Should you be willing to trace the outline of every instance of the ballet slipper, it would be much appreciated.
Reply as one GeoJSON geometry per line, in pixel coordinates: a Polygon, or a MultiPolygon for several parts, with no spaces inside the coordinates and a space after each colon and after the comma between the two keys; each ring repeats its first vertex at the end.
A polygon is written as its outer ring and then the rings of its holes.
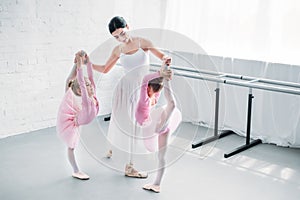
{"type": "Polygon", "coordinates": [[[72,177],[82,180],[88,180],[89,178],[90,177],[86,174],[82,172],[74,172],[72,175],[72,177]]]}
{"type": "Polygon", "coordinates": [[[170,132],[170,128],[166,127],[168,128],[166,128],[158,133],[160,135],[166,134],[166,133],[170,132]]]}
{"type": "Polygon", "coordinates": [[[125,176],[135,178],[147,178],[148,176],[148,174],[146,173],[140,172],[135,169],[134,169],[132,164],[127,164],[125,168],[125,176]]]}
{"type": "Polygon", "coordinates": [[[147,184],[143,186],[143,189],[157,193],[161,192],[160,191],[160,186],[159,185],[147,184]]]}
{"type": "Polygon", "coordinates": [[[108,159],[112,157],[112,150],[109,150],[107,154],[106,153],[106,158],[108,158],[108,159]]]}

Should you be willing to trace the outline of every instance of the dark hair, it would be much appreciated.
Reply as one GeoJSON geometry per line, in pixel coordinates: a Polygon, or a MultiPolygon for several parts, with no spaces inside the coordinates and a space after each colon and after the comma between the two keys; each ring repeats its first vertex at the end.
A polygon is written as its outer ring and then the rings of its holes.
{"type": "Polygon", "coordinates": [[[163,87],[163,77],[159,77],[154,79],[153,79],[148,82],[148,86],[151,87],[152,87],[154,93],[155,92],[159,92],[163,87]]]}
{"type": "Polygon", "coordinates": [[[124,18],[119,16],[114,16],[116,17],[113,17],[110,21],[108,26],[109,28],[110,33],[112,34],[116,29],[121,28],[125,28],[127,24],[127,23],[124,18]]]}

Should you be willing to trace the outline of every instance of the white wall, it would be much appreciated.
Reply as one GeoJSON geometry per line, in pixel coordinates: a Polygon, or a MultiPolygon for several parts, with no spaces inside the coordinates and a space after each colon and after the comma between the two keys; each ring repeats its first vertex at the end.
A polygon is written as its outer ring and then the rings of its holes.
{"type": "MultiPolygon", "coordinates": [[[[62,0],[1,0],[0,5],[0,93],[0,137],[22,133],[53,126],[55,126],[57,110],[64,91],[64,83],[73,61],[74,53],[81,48],[90,53],[110,37],[107,27],[109,20],[115,15],[122,15],[130,23],[132,28],[155,27],[161,27],[161,16],[162,3],[158,0],[151,1],[143,0],[138,1],[130,0],[117,1],[93,0],[84,1],[62,0]]],[[[104,98],[99,100],[102,104],[100,114],[108,113],[109,97],[110,93],[106,93],[104,88],[101,94],[104,98]]],[[[113,81],[114,74],[110,74],[101,79],[101,84],[110,86],[113,81]]]]}

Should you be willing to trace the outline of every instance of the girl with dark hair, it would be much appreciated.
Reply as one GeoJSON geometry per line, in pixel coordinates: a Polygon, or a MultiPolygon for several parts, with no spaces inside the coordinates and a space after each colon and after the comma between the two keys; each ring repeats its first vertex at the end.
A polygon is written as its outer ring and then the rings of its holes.
{"type": "Polygon", "coordinates": [[[165,157],[167,149],[168,141],[169,136],[176,130],[182,118],[181,113],[176,107],[175,99],[172,93],[170,82],[172,74],[172,71],[168,69],[164,71],[163,66],[160,71],[155,73],[149,74],[144,77],[143,82],[141,87],[140,96],[135,114],[136,120],[141,129],[143,137],[144,143],[148,151],[153,152],[158,151],[158,169],[155,181],[151,184],[147,184],[143,186],[143,189],[152,191],[157,193],[160,192],[160,186],[162,178],[164,173],[165,167],[165,157]],[[154,107],[156,106],[161,91],[164,87],[164,93],[167,104],[159,107],[154,107]]]}

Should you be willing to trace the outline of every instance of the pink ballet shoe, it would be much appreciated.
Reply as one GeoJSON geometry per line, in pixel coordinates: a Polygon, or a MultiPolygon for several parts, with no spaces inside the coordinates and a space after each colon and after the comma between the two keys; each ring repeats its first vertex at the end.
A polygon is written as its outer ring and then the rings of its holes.
{"type": "Polygon", "coordinates": [[[107,154],[106,153],[106,158],[108,158],[108,159],[112,157],[112,150],[109,150],[107,154]]]}
{"type": "Polygon", "coordinates": [[[170,128],[166,127],[168,128],[166,128],[158,133],[160,134],[158,135],[162,135],[168,133],[170,130],[170,128]]]}
{"type": "Polygon", "coordinates": [[[147,178],[148,176],[148,174],[147,173],[143,173],[138,171],[135,169],[134,169],[132,164],[127,164],[125,168],[125,176],[129,177],[138,178],[147,178]]]}
{"type": "Polygon", "coordinates": [[[86,174],[82,172],[74,172],[72,175],[72,177],[82,180],[88,180],[90,177],[86,174]]]}
{"type": "Polygon", "coordinates": [[[147,184],[143,186],[143,189],[157,193],[161,192],[160,191],[160,186],[159,185],[147,184]]]}

